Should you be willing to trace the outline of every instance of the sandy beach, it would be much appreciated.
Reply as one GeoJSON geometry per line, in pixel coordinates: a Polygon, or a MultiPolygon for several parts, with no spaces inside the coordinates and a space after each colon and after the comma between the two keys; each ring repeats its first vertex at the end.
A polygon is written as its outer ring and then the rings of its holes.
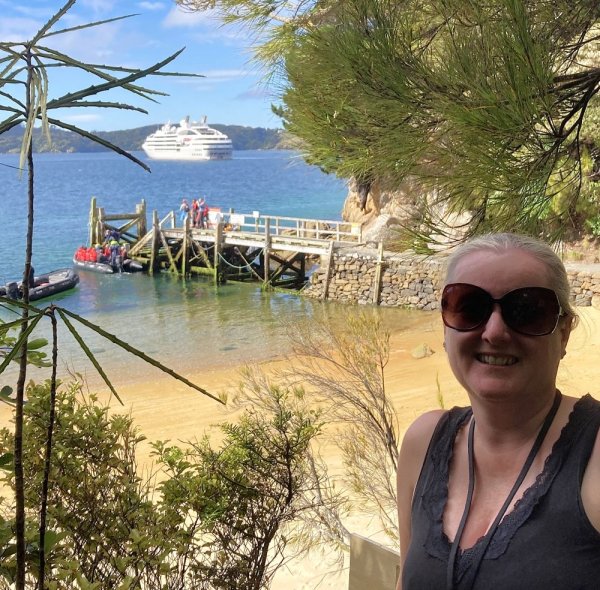
{"type": "MultiPolygon", "coordinates": [[[[443,350],[443,330],[439,314],[425,314],[418,326],[391,334],[390,360],[386,372],[386,387],[399,417],[400,426],[403,430],[422,412],[438,407],[438,381],[445,407],[468,404],[467,396],[452,375],[443,350]],[[413,357],[413,351],[425,343],[434,353],[422,359],[413,357]]],[[[150,439],[168,438],[182,441],[194,439],[211,426],[228,417],[227,411],[211,400],[205,398],[184,385],[170,378],[159,378],[149,382],[142,382],[120,389],[127,408],[131,410],[141,431],[150,439]]],[[[567,355],[561,365],[558,378],[558,387],[567,395],[580,396],[588,392],[600,399],[600,310],[588,307],[578,309],[580,321],[569,342],[567,355]]],[[[338,571],[318,554],[280,571],[273,585],[273,590],[326,590],[344,590],[347,586],[347,571],[338,571]]],[[[213,393],[224,392],[234,387],[240,379],[238,368],[210,370],[188,375],[191,380],[213,393]]],[[[376,523],[363,516],[348,523],[349,530],[365,536],[376,535],[376,523]]],[[[261,364],[266,372],[285,364],[284,359],[261,364]]],[[[339,465],[339,458],[331,448],[325,458],[332,465],[339,465]]]]}
{"type": "MultiPolygon", "coordinates": [[[[467,396],[452,375],[443,350],[443,333],[441,320],[437,314],[424,314],[423,321],[409,329],[391,333],[390,360],[386,370],[386,388],[398,414],[401,428],[405,428],[422,412],[439,407],[437,385],[438,380],[445,407],[468,404],[467,396]],[[413,351],[425,343],[434,353],[424,358],[414,358],[413,351]]],[[[196,438],[213,425],[229,417],[229,411],[218,403],[203,396],[186,385],[152,369],[152,380],[119,386],[116,378],[115,383],[126,407],[114,406],[119,411],[131,411],[140,430],[151,440],[161,439],[188,440],[196,438]]],[[[567,395],[580,396],[588,392],[600,399],[600,310],[590,307],[578,308],[580,321],[569,342],[566,356],[561,364],[558,377],[558,387],[567,395]]],[[[215,395],[232,391],[241,379],[240,367],[205,369],[185,376],[215,395]]],[[[285,358],[261,363],[260,367],[269,372],[286,364],[285,358]]]]}
{"type": "MultiPolygon", "coordinates": [[[[390,360],[386,373],[386,387],[399,417],[402,431],[422,412],[438,407],[438,381],[445,407],[467,404],[467,397],[452,375],[443,350],[443,330],[439,315],[424,313],[423,319],[418,325],[406,330],[392,333],[390,360]],[[414,349],[425,343],[434,353],[419,360],[412,355],[414,349]]],[[[213,425],[231,417],[224,407],[169,377],[152,370],[147,380],[120,387],[116,379],[116,385],[126,407],[116,407],[116,411],[131,412],[139,429],[149,440],[168,439],[175,441],[185,441],[197,438],[213,425]]],[[[559,371],[558,386],[567,395],[580,396],[588,392],[600,400],[600,310],[588,307],[578,309],[581,319],[579,325],[572,334],[567,353],[559,371]]],[[[346,589],[347,585],[347,571],[325,574],[332,569],[330,564],[319,555],[291,565],[279,573],[273,585],[273,590],[346,589]]],[[[239,366],[226,369],[208,369],[185,376],[215,395],[230,390],[240,381],[239,366]]],[[[368,517],[348,523],[348,529],[367,537],[373,533],[368,517]]],[[[280,359],[261,364],[267,372],[282,365],[287,361],[280,359]]],[[[0,411],[0,418],[4,424],[10,418],[5,405],[0,411]]],[[[332,449],[326,459],[333,464],[340,463],[332,449]]],[[[140,458],[143,463],[148,460],[147,455],[140,458]]]]}

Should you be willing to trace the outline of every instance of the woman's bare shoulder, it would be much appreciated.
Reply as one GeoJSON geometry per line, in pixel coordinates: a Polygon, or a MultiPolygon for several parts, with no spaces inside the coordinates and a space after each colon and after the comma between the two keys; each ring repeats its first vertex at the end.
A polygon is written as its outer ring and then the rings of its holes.
{"type": "Polygon", "coordinates": [[[441,409],[437,409],[425,413],[421,415],[410,425],[405,434],[403,439],[403,443],[412,446],[419,446],[423,445],[427,446],[439,421],[446,411],[441,409]]]}
{"type": "Polygon", "coordinates": [[[399,471],[408,476],[413,485],[416,483],[416,478],[419,473],[433,433],[440,419],[445,414],[444,410],[439,409],[427,412],[418,417],[408,428],[403,438],[400,450],[399,463],[399,471]]]}

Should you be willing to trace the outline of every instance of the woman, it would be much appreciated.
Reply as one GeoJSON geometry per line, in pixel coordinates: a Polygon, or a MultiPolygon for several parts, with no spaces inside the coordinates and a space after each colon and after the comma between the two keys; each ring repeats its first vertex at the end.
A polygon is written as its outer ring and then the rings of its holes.
{"type": "Polygon", "coordinates": [[[469,395],[471,407],[432,411],[418,418],[406,432],[400,453],[398,471],[398,509],[403,570],[399,590],[535,589],[562,590],[600,589],[600,403],[586,395],[582,399],[561,395],[556,388],[556,375],[577,317],[569,301],[569,285],[563,263],[547,245],[527,237],[510,234],[492,234],[475,239],[461,246],[450,258],[441,302],[446,351],[453,373],[469,395]]]}

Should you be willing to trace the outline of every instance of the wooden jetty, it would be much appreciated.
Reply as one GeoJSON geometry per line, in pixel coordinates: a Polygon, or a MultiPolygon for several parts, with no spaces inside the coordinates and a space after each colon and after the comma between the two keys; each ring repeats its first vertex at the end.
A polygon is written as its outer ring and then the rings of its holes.
{"type": "Polygon", "coordinates": [[[153,211],[151,228],[146,232],[146,202],[137,205],[134,214],[106,214],[93,197],[90,212],[90,244],[101,243],[106,230],[117,230],[129,244],[129,256],[142,263],[150,274],[164,269],[184,277],[194,274],[210,274],[217,285],[228,280],[259,280],[265,288],[274,287],[301,288],[306,282],[306,257],[320,257],[322,264],[328,265],[336,248],[362,243],[362,224],[337,221],[261,215],[257,210],[249,214],[230,211],[224,213],[216,209],[210,209],[207,227],[193,227],[189,215],[181,226],[177,227],[177,215],[172,211],[159,221],[157,211],[153,211]]]}

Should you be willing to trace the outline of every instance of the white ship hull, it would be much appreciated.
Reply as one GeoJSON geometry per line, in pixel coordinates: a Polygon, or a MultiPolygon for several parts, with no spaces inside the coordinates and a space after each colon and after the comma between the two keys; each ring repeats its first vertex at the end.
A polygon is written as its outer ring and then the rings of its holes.
{"type": "Polygon", "coordinates": [[[220,153],[214,152],[208,152],[204,150],[180,148],[166,149],[162,149],[143,145],[142,148],[148,157],[155,160],[176,160],[189,161],[228,160],[232,158],[232,150],[220,153]]]}
{"type": "Polygon", "coordinates": [[[206,117],[201,123],[190,122],[188,116],[177,126],[172,126],[169,122],[147,138],[141,147],[150,159],[161,160],[203,161],[214,160],[227,160],[232,158],[232,152],[233,148],[231,140],[223,133],[206,125],[206,117]]]}

